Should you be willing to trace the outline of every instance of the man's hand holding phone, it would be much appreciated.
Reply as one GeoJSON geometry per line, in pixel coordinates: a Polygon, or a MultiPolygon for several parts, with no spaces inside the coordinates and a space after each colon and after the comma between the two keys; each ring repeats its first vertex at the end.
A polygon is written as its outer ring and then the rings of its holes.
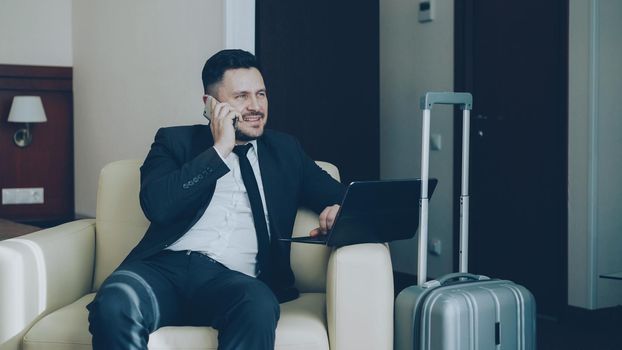
{"type": "Polygon", "coordinates": [[[239,113],[237,110],[227,103],[221,103],[213,97],[208,94],[206,98],[204,115],[210,122],[210,127],[214,140],[214,146],[222,157],[225,158],[231,153],[235,144],[235,126],[239,117],[239,113]]]}

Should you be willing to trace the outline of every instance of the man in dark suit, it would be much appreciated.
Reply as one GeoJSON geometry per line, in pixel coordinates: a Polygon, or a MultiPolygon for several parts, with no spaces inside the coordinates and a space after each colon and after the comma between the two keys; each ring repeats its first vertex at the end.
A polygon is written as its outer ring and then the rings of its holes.
{"type": "Polygon", "coordinates": [[[219,349],[273,349],[276,325],[280,314],[279,302],[295,299],[298,295],[289,261],[290,246],[278,238],[290,237],[298,207],[307,206],[320,214],[319,227],[309,234],[322,234],[331,228],[345,188],[316,165],[304,152],[297,140],[288,135],[264,128],[269,114],[265,86],[255,56],[242,50],[224,50],[208,59],[203,70],[205,112],[210,124],[161,128],[141,169],[140,204],[151,223],[143,238],[119,267],[103,284],[92,303],[87,305],[94,349],[146,349],[149,335],[158,328],[171,325],[211,326],[219,330],[219,349]]]}

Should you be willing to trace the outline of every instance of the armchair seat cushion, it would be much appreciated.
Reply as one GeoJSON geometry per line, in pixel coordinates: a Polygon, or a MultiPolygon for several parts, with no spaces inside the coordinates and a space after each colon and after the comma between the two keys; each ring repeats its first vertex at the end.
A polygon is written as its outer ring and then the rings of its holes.
{"type": "MultiPolygon", "coordinates": [[[[281,315],[276,331],[276,349],[288,350],[329,349],[325,311],[325,293],[303,293],[299,298],[281,305],[281,315]]],[[[24,337],[23,348],[27,350],[91,349],[91,336],[88,330],[88,312],[85,306],[93,299],[95,294],[91,293],[71,304],[53,312],[46,316],[34,325],[24,337]]],[[[150,335],[149,344],[149,349],[217,349],[217,331],[209,327],[163,327],[150,335]]]]}

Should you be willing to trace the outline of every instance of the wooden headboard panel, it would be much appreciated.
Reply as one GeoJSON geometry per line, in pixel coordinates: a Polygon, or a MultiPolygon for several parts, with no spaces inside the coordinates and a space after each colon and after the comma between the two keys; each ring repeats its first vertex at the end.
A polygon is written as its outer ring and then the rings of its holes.
{"type": "Polygon", "coordinates": [[[44,221],[48,222],[69,220],[74,217],[73,119],[72,67],[56,67],[5,65],[0,65],[0,188],[23,188],[40,187],[44,188],[44,204],[0,205],[0,218],[31,222],[44,221]],[[8,123],[7,120],[13,97],[18,95],[34,95],[41,96],[47,119],[46,123],[30,124],[33,135],[32,144],[24,148],[17,147],[13,142],[13,134],[22,124],[8,123]]]}

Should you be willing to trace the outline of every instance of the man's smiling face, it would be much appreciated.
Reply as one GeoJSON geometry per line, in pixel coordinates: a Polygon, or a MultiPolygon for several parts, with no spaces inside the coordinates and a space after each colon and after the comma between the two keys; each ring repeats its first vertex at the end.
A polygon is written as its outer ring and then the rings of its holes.
{"type": "Polygon", "coordinates": [[[250,141],[258,138],[263,134],[265,125],[268,117],[268,103],[265,85],[261,73],[255,68],[240,68],[227,70],[224,74],[222,80],[217,86],[217,92],[215,97],[221,102],[225,102],[229,104],[238,111],[241,117],[237,122],[236,140],[241,141],[250,141]]]}

